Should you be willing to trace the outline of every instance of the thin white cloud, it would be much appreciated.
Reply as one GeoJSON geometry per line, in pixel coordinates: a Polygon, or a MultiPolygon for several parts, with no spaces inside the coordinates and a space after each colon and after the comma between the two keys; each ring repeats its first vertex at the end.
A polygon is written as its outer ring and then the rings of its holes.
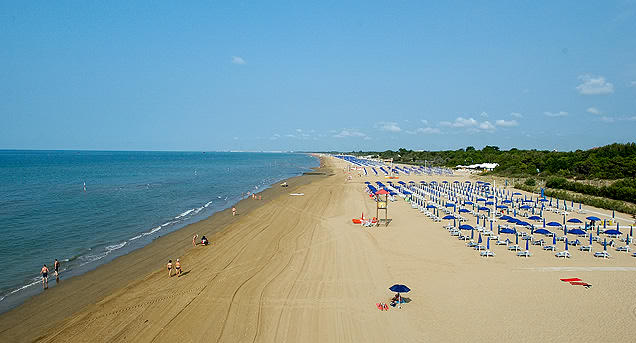
{"type": "Polygon", "coordinates": [[[597,115],[601,114],[600,110],[599,110],[595,107],[590,107],[586,110],[589,114],[590,113],[597,115]]]}
{"type": "Polygon", "coordinates": [[[601,119],[601,121],[608,123],[612,123],[616,120],[614,118],[606,116],[603,116],[599,119],[601,119]]]}
{"type": "Polygon", "coordinates": [[[356,137],[363,138],[368,137],[366,134],[361,132],[356,129],[343,129],[338,133],[332,136],[336,138],[356,137]]]}
{"type": "Polygon", "coordinates": [[[376,123],[376,127],[383,131],[394,132],[399,132],[403,130],[398,126],[398,124],[394,122],[381,122],[377,124],[376,123]]]}
{"type": "Polygon", "coordinates": [[[511,116],[517,118],[521,118],[524,116],[520,113],[517,112],[514,112],[510,113],[511,116]]]}
{"type": "Polygon", "coordinates": [[[602,116],[601,118],[600,116],[600,120],[607,123],[621,122],[624,121],[636,121],[636,116],[626,117],[627,116],[618,117],[602,116]]]}
{"type": "Polygon", "coordinates": [[[594,77],[590,75],[586,74],[584,75],[580,75],[578,79],[582,81],[582,83],[576,87],[580,94],[587,95],[598,95],[609,94],[614,92],[614,88],[613,84],[605,80],[603,76],[594,77]]]}
{"type": "Polygon", "coordinates": [[[465,128],[469,131],[473,132],[486,131],[493,131],[497,128],[489,121],[480,122],[471,117],[469,118],[457,117],[453,122],[445,121],[440,122],[439,126],[443,126],[457,128],[465,128]]]}
{"type": "Polygon", "coordinates": [[[270,138],[270,140],[276,140],[280,138],[281,136],[280,134],[274,133],[270,138]]]}
{"type": "Polygon", "coordinates": [[[436,128],[429,127],[426,127],[422,128],[418,128],[414,130],[409,130],[405,131],[406,133],[411,134],[436,134],[441,133],[440,129],[436,128]]]}
{"type": "Polygon", "coordinates": [[[500,119],[495,121],[495,125],[501,127],[513,127],[518,126],[518,122],[515,120],[508,120],[500,119]]]}
{"type": "Polygon", "coordinates": [[[562,111],[558,111],[560,112],[544,112],[544,116],[545,115],[549,117],[563,117],[568,115],[568,112],[562,111]]]}
{"type": "Polygon", "coordinates": [[[246,62],[242,57],[238,56],[232,56],[231,62],[234,64],[242,65],[246,64],[246,62]]]}
{"type": "Polygon", "coordinates": [[[299,128],[298,127],[295,131],[299,133],[303,132],[303,130],[299,128]]]}
{"type": "Polygon", "coordinates": [[[424,119],[421,120],[421,121],[424,125],[428,125],[428,120],[424,119]]]}
{"type": "Polygon", "coordinates": [[[495,128],[495,126],[491,123],[488,121],[484,121],[486,122],[483,122],[478,125],[479,129],[484,130],[488,130],[488,131],[496,129],[495,128]]]}

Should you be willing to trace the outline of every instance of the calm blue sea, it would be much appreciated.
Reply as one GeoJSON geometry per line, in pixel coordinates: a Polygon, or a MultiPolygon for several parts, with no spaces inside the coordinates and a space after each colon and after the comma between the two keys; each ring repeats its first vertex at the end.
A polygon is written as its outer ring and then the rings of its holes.
{"type": "MultiPolygon", "coordinates": [[[[66,278],[89,270],[116,257],[146,245],[159,236],[205,218],[232,205],[241,199],[243,193],[259,191],[280,180],[301,174],[318,165],[318,159],[305,154],[272,153],[132,152],[68,151],[0,151],[0,261],[4,261],[0,279],[0,311],[5,311],[41,289],[39,270],[45,262],[52,272],[54,257],[62,262],[62,276],[66,278]]],[[[50,278],[49,286],[55,286],[54,278],[50,278]]]]}

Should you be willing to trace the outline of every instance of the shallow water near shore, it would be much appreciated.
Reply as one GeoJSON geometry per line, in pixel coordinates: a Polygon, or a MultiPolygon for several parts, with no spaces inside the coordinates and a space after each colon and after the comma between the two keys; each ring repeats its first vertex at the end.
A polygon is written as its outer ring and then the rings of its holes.
{"type": "MultiPolygon", "coordinates": [[[[317,159],[305,154],[271,153],[129,152],[56,151],[0,151],[0,224],[4,239],[0,240],[0,259],[15,262],[6,265],[0,277],[0,313],[18,304],[24,299],[40,291],[41,285],[38,273],[43,263],[51,269],[55,258],[61,262],[61,280],[80,274],[149,243],[160,236],[207,217],[234,204],[249,192],[259,192],[276,182],[302,173],[319,164],[317,159]]],[[[56,285],[54,277],[49,277],[49,288],[56,285]]]]}

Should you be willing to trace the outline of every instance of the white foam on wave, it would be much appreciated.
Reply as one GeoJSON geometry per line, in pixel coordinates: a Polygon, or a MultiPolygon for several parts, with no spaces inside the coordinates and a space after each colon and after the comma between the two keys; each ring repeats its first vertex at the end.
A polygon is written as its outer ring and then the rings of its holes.
{"type": "Polygon", "coordinates": [[[111,251],[105,251],[105,252],[95,255],[91,255],[83,256],[83,258],[82,259],[86,261],[82,263],[81,262],[80,266],[83,266],[87,264],[101,259],[107,256],[110,252],[111,251]]]}
{"type": "Polygon", "coordinates": [[[139,234],[139,235],[133,237],[128,240],[131,241],[141,238],[143,235],[143,234],[139,234]]]}
{"type": "Polygon", "coordinates": [[[186,211],[175,217],[175,219],[181,218],[186,216],[196,210],[194,209],[190,209],[186,211]]]}
{"type": "Polygon", "coordinates": [[[125,246],[128,243],[125,241],[117,244],[111,245],[105,247],[105,250],[109,252],[115,250],[117,250],[125,246]]]}
{"type": "Polygon", "coordinates": [[[197,214],[202,211],[205,207],[203,206],[201,207],[200,207],[196,209],[195,208],[194,214],[197,214]]]}
{"type": "Polygon", "coordinates": [[[207,202],[204,206],[205,208],[206,206],[206,208],[212,204],[212,201],[207,202]]]}
{"type": "Polygon", "coordinates": [[[142,235],[145,236],[152,234],[156,232],[162,228],[163,226],[164,225],[160,226],[154,228],[148,232],[143,233],[142,235]]]}

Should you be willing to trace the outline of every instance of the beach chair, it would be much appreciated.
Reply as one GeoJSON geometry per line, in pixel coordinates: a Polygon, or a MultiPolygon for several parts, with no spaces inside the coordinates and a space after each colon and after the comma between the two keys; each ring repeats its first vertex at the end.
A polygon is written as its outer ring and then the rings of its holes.
{"type": "Polygon", "coordinates": [[[566,237],[564,236],[560,236],[562,237],[557,237],[556,240],[559,241],[565,241],[566,237]]]}
{"type": "Polygon", "coordinates": [[[625,246],[621,247],[617,247],[616,250],[616,251],[623,252],[629,252],[631,250],[629,246],[625,246]]]}
{"type": "Polygon", "coordinates": [[[570,254],[569,251],[565,250],[567,251],[562,251],[555,254],[555,257],[560,258],[558,257],[566,258],[570,258],[570,254]]]}
{"type": "Polygon", "coordinates": [[[474,249],[479,251],[484,250],[486,250],[486,247],[482,245],[476,245],[474,248],[474,249]]]}
{"type": "Polygon", "coordinates": [[[505,241],[501,240],[497,240],[496,243],[496,245],[506,245],[510,242],[507,240],[505,241]]]}
{"type": "Polygon", "coordinates": [[[528,252],[530,251],[519,251],[518,253],[517,251],[517,256],[520,257],[529,257],[532,255],[528,252]]]}
{"type": "Polygon", "coordinates": [[[467,243],[466,246],[472,248],[476,247],[479,244],[475,243],[477,242],[471,241],[467,243]]]}
{"type": "Polygon", "coordinates": [[[543,246],[543,250],[548,251],[554,251],[556,250],[555,246],[551,245],[547,245],[549,246],[543,246]]]}
{"type": "Polygon", "coordinates": [[[491,251],[487,250],[485,251],[480,252],[480,256],[485,257],[495,257],[495,253],[491,251]]]}
{"type": "Polygon", "coordinates": [[[507,249],[511,251],[520,251],[521,249],[521,247],[520,246],[515,244],[515,245],[508,246],[508,248],[507,249]]]}
{"type": "Polygon", "coordinates": [[[531,242],[532,245],[536,245],[543,246],[545,243],[546,242],[542,239],[538,239],[540,240],[535,240],[531,242]]]}
{"type": "Polygon", "coordinates": [[[606,251],[599,251],[594,253],[594,257],[605,258],[609,258],[611,257],[609,253],[606,251]]]}
{"type": "Polygon", "coordinates": [[[460,236],[460,234],[459,230],[454,230],[450,231],[451,236],[460,236]]]}
{"type": "Polygon", "coordinates": [[[470,240],[470,236],[465,235],[462,235],[458,236],[459,241],[460,240],[465,240],[463,241],[470,240]]]}
{"type": "Polygon", "coordinates": [[[579,250],[581,251],[585,251],[589,252],[592,251],[592,246],[590,245],[586,245],[588,246],[583,246],[579,247],[579,250]]]}

